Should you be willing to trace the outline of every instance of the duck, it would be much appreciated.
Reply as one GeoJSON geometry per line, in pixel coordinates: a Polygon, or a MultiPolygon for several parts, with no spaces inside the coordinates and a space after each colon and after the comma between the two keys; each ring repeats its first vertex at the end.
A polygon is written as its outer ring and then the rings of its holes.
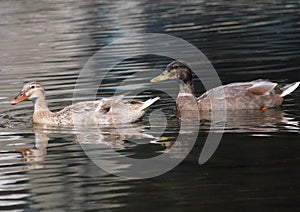
{"type": "Polygon", "coordinates": [[[124,95],[98,99],[94,101],[85,101],[76,103],[68,106],[57,112],[51,112],[49,109],[47,104],[45,90],[41,83],[34,81],[32,81],[25,84],[19,93],[10,103],[14,105],[27,100],[32,101],[34,109],[33,116],[33,123],[61,126],[73,126],[79,124],[87,125],[90,124],[104,125],[119,124],[134,122],[143,116],[147,108],[159,99],[159,97],[152,98],[145,101],[137,101],[123,102],[124,95]]]}
{"type": "Polygon", "coordinates": [[[235,82],[210,89],[198,97],[195,96],[194,92],[194,88],[192,71],[186,63],[179,61],[172,61],[161,74],[151,79],[151,82],[158,82],[175,79],[179,81],[179,91],[176,102],[177,117],[181,118],[184,111],[186,115],[194,116],[202,112],[216,110],[220,111],[229,110],[256,110],[254,109],[264,110],[281,106],[285,96],[293,92],[299,86],[300,82],[296,82],[282,86],[275,82],[272,82],[268,80],[259,79],[246,82],[235,82]],[[191,110],[197,113],[190,113],[191,110]]]}

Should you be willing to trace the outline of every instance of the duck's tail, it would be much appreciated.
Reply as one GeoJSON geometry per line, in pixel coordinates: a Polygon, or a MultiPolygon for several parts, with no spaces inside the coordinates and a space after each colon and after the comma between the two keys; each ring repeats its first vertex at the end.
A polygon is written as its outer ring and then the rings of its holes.
{"type": "Polygon", "coordinates": [[[300,84],[300,82],[294,82],[296,83],[289,84],[285,86],[280,89],[282,92],[280,95],[280,97],[283,97],[291,93],[296,89],[297,89],[297,88],[300,84]]]}
{"type": "Polygon", "coordinates": [[[143,104],[141,108],[140,107],[140,111],[141,111],[147,108],[155,102],[161,98],[159,97],[155,97],[155,98],[147,100],[148,101],[143,102],[143,104]]]}

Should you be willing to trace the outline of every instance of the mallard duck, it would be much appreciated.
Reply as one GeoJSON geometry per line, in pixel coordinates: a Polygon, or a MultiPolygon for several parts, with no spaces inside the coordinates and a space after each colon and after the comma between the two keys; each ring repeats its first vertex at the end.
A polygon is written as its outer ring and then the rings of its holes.
{"type": "Polygon", "coordinates": [[[115,124],[133,122],[143,116],[146,108],[147,108],[159,99],[159,96],[144,102],[138,101],[132,101],[126,103],[122,102],[123,96],[117,96],[109,98],[102,98],[96,101],[92,101],[80,102],[66,107],[60,111],[56,112],[51,112],[47,105],[45,91],[42,85],[37,82],[33,81],[24,85],[21,91],[11,102],[12,106],[26,100],[31,100],[34,106],[33,121],[34,123],[38,123],[52,125],[66,125],[70,126],[76,123],[93,124],[115,124]]]}
{"type": "Polygon", "coordinates": [[[162,73],[151,80],[151,82],[157,82],[172,79],[178,79],[179,83],[179,93],[176,100],[177,116],[180,117],[183,111],[188,111],[195,110],[199,111],[222,110],[233,110],[264,109],[277,107],[281,105],[284,97],[294,91],[299,86],[300,82],[297,82],[283,86],[281,86],[276,83],[260,79],[248,82],[240,82],[232,83],[214,88],[209,90],[196,99],[194,93],[194,88],[191,69],[184,62],[175,61],[170,63],[162,73]]]}

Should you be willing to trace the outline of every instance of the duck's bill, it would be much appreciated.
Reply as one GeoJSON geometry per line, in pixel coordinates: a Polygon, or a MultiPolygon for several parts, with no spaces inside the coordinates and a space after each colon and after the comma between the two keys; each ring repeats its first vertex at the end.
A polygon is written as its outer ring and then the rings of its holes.
{"type": "Polygon", "coordinates": [[[23,92],[20,92],[10,103],[13,105],[17,104],[23,101],[28,100],[28,96],[23,92]]]}
{"type": "Polygon", "coordinates": [[[158,82],[168,80],[170,79],[169,74],[168,75],[167,71],[165,71],[163,72],[159,75],[155,77],[152,79],[151,78],[151,82],[158,82]]]}

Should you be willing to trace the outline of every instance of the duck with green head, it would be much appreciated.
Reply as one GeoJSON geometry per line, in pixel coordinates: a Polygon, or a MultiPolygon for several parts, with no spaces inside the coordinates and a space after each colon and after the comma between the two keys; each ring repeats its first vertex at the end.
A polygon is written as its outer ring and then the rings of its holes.
{"type": "Polygon", "coordinates": [[[174,61],[168,65],[164,71],[159,75],[153,78],[150,82],[157,82],[174,79],[178,80],[179,84],[179,93],[176,100],[177,117],[183,117],[183,113],[190,114],[188,111],[193,111],[198,110],[196,112],[216,110],[239,110],[262,109],[264,110],[270,108],[279,107],[282,103],[284,97],[294,91],[299,86],[300,82],[296,82],[283,86],[279,85],[276,83],[260,79],[248,82],[236,82],[214,88],[207,91],[199,97],[195,97],[194,92],[194,88],[191,69],[185,63],[178,61],[174,61]]]}

